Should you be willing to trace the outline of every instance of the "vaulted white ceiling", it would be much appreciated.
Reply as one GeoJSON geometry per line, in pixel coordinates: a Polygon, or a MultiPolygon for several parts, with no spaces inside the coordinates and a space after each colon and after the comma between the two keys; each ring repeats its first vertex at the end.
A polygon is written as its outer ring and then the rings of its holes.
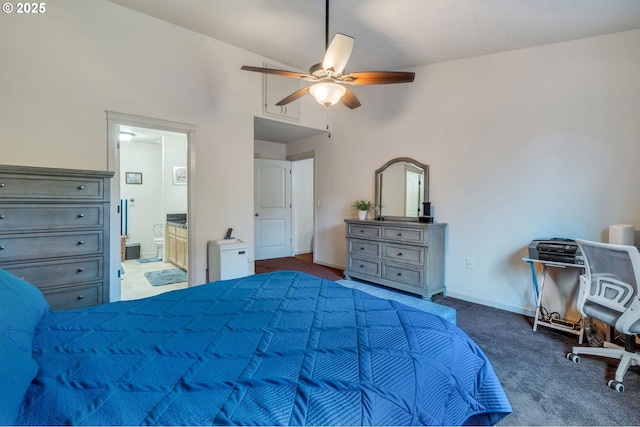
{"type": "MultiPolygon", "coordinates": [[[[640,29],[640,0],[329,0],[329,41],[337,31],[355,37],[355,47],[344,72],[401,70],[422,65],[636,29],[640,29]]],[[[322,61],[325,49],[325,0],[108,0],[136,11],[211,37],[284,64],[293,70],[306,72],[313,65],[322,61]]],[[[286,143],[316,134],[318,130],[258,118],[255,122],[255,139],[286,143]]],[[[246,65],[262,66],[258,63],[246,65]]]]}
{"type": "MultiPolygon", "coordinates": [[[[497,52],[571,40],[640,28],[640,0],[332,0],[330,4],[329,29],[330,39],[337,31],[356,38],[355,47],[346,71],[400,70],[416,66],[497,52]]],[[[123,6],[214,38],[283,63],[302,72],[322,60],[325,48],[325,0],[109,0],[123,6]]]]}

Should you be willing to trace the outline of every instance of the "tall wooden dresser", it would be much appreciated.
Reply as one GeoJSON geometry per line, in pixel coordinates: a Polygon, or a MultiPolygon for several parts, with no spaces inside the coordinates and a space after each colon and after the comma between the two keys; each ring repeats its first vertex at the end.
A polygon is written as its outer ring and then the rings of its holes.
{"type": "Polygon", "coordinates": [[[110,180],[114,172],[29,167],[0,165],[0,268],[35,285],[42,291],[52,310],[77,308],[109,302],[109,246],[110,180]]]}
{"type": "Polygon", "coordinates": [[[393,221],[345,220],[346,226],[347,254],[347,266],[344,273],[346,277],[360,279],[420,295],[427,299],[436,294],[445,292],[444,273],[445,231],[447,224],[393,221]]]}

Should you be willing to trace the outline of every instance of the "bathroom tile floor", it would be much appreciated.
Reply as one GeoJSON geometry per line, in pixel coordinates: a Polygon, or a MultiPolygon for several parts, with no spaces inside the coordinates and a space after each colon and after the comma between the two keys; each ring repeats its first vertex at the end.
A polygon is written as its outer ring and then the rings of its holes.
{"type": "Polygon", "coordinates": [[[179,283],[161,286],[152,286],[144,275],[145,272],[162,270],[166,269],[177,268],[175,265],[169,262],[161,261],[145,263],[141,263],[135,260],[127,260],[121,263],[123,267],[124,271],[121,282],[121,300],[132,300],[156,295],[173,290],[187,288],[187,282],[183,282],[179,283]]]}

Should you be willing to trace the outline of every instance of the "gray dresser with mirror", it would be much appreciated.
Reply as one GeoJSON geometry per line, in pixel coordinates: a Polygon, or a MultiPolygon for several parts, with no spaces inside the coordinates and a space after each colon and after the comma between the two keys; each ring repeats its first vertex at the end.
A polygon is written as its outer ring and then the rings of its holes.
{"type": "Polygon", "coordinates": [[[376,197],[375,204],[375,218],[370,220],[345,220],[346,231],[347,253],[345,276],[349,279],[359,279],[416,294],[428,300],[433,295],[446,292],[444,277],[446,224],[434,222],[429,202],[429,166],[404,157],[391,160],[375,172],[376,197]]]}
{"type": "Polygon", "coordinates": [[[109,242],[110,180],[114,172],[46,168],[0,165],[0,268],[35,285],[42,291],[52,310],[77,308],[109,302],[109,242]]]}

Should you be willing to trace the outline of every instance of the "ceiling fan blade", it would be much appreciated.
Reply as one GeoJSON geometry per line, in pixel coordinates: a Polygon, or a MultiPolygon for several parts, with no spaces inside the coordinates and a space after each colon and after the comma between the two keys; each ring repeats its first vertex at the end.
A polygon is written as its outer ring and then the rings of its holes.
{"type": "Polygon", "coordinates": [[[408,83],[414,81],[415,73],[411,72],[392,72],[383,71],[379,72],[356,72],[345,75],[340,78],[341,82],[345,84],[358,85],[387,84],[398,83],[408,83]]]}
{"type": "Polygon", "coordinates": [[[337,74],[341,73],[344,69],[348,61],[354,46],[354,38],[337,32],[326,51],[322,64],[322,67],[326,70],[332,69],[337,74]]]}
{"type": "Polygon", "coordinates": [[[284,70],[266,68],[249,66],[241,66],[241,70],[257,72],[268,74],[280,75],[288,77],[303,78],[310,77],[308,74],[290,71],[284,70]]]}
{"type": "Polygon", "coordinates": [[[350,89],[346,88],[345,87],[346,91],[345,93],[340,100],[340,102],[349,108],[352,109],[358,108],[361,104],[358,99],[355,95],[350,89]]]}
{"type": "Polygon", "coordinates": [[[275,104],[277,106],[282,106],[296,100],[309,93],[310,87],[311,86],[306,86],[296,91],[275,104]]]}

